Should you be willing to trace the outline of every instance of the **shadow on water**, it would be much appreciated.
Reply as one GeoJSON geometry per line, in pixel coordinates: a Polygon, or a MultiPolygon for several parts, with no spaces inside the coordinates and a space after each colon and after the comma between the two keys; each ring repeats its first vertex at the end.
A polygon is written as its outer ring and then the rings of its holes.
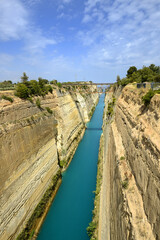
{"type": "Polygon", "coordinates": [[[99,130],[102,131],[102,128],[86,128],[86,130],[97,130],[95,131],[99,130]]]}

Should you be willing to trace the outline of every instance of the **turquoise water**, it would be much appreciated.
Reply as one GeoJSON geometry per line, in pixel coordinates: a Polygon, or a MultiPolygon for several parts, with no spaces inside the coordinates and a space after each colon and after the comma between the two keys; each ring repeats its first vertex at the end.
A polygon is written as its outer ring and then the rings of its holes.
{"type": "Polygon", "coordinates": [[[38,240],[89,240],[86,230],[87,227],[92,218],[92,211],[94,207],[94,192],[96,188],[96,183],[97,165],[99,145],[100,136],[102,132],[101,128],[102,126],[102,122],[104,103],[104,93],[100,98],[98,104],[91,120],[87,125],[88,128],[86,130],[83,138],[79,145],[72,161],[67,170],[63,175],[62,183],[53,203],[50,209],[44,222],[38,237],[38,240]]]}

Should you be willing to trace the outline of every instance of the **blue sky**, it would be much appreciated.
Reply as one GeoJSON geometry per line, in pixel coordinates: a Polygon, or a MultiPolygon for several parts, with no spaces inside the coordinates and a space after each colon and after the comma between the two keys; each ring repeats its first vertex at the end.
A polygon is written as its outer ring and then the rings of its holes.
{"type": "Polygon", "coordinates": [[[112,82],[116,81],[116,76],[124,77],[128,68],[133,65],[140,69],[144,65],[148,66],[152,63],[160,65],[160,0],[94,0],[30,0],[0,0],[0,81],[7,80],[19,81],[23,72],[26,72],[30,80],[42,77],[50,80],[55,79],[59,81],[76,81],[112,82]]]}

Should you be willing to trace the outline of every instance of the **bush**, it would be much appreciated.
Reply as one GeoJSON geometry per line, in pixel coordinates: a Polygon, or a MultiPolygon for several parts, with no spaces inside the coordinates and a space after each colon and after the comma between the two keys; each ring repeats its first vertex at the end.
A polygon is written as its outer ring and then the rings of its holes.
{"type": "Polygon", "coordinates": [[[93,236],[95,229],[96,231],[97,223],[95,222],[90,222],[89,226],[87,228],[87,233],[90,238],[93,236]]]}
{"type": "Polygon", "coordinates": [[[50,84],[49,86],[48,84],[47,88],[50,93],[54,92],[53,91],[53,89],[50,84]]]}
{"type": "Polygon", "coordinates": [[[122,188],[127,189],[129,184],[129,181],[127,177],[122,183],[122,188]]]}
{"type": "Polygon", "coordinates": [[[14,101],[13,98],[9,97],[5,95],[2,95],[2,99],[4,99],[10,101],[12,103],[14,101]]]}
{"type": "Polygon", "coordinates": [[[36,103],[37,107],[40,108],[41,108],[41,103],[39,98],[37,98],[36,103]]]}
{"type": "Polygon", "coordinates": [[[47,112],[51,114],[54,112],[48,107],[46,107],[47,112]]]}
{"type": "Polygon", "coordinates": [[[151,100],[155,93],[151,88],[142,98],[143,103],[147,106],[148,105],[149,105],[151,100]]]}
{"type": "Polygon", "coordinates": [[[18,83],[16,87],[15,96],[16,96],[23,99],[27,99],[29,96],[29,90],[25,84],[21,83],[19,83],[19,85],[18,83]]]}
{"type": "Polygon", "coordinates": [[[57,85],[60,89],[62,87],[62,83],[58,82],[57,81],[57,85]]]}
{"type": "Polygon", "coordinates": [[[26,99],[29,100],[32,104],[33,102],[33,101],[32,97],[30,97],[26,99]]]}

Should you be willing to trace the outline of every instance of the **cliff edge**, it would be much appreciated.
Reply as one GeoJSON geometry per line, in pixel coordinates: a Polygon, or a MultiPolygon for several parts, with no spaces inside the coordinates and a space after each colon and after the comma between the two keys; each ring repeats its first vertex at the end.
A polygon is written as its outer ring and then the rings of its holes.
{"type": "Polygon", "coordinates": [[[156,94],[152,99],[149,106],[145,107],[142,102],[141,98],[146,93],[147,89],[137,89],[134,85],[130,84],[123,89],[121,94],[113,108],[114,113],[112,119],[108,112],[108,106],[114,96],[112,91],[106,94],[103,134],[104,138],[104,148],[103,181],[101,191],[101,197],[99,227],[99,239],[109,239],[114,240],[133,239],[137,240],[144,239],[160,239],[160,211],[159,207],[160,203],[160,132],[160,95],[156,94]]]}
{"type": "Polygon", "coordinates": [[[91,86],[90,89],[91,94],[89,94],[83,89],[83,94],[78,90],[69,92],[64,89],[54,89],[53,94],[50,93],[44,97],[39,97],[40,107],[35,104],[38,97],[34,97],[33,102],[26,100],[22,100],[14,96],[14,92],[10,91],[4,92],[0,94],[10,95],[14,101],[13,103],[3,99],[0,100],[0,188],[0,240],[15,239],[25,226],[27,221],[31,216],[35,208],[50,185],[52,178],[56,175],[60,168],[64,168],[69,164],[85,130],[85,123],[90,120],[92,109],[98,101],[98,93],[94,92],[96,86],[91,86]]]}

